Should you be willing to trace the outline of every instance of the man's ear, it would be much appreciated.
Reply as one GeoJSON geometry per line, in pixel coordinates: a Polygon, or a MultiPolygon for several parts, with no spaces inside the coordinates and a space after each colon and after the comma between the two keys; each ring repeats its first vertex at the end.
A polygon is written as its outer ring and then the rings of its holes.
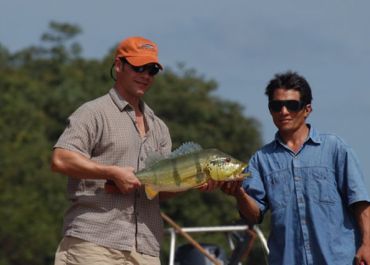
{"type": "Polygon", "coordinates": [[[119,58],[115,58],[115,71],[117,72],[121,72],[122,70],[122,65],[123,67],[121,60],[119,58]]]}
{"type": "Polygon", "coordinates": [[[307,117],[308,117],[309,114],[313,111],[312,106],[311,104],[307,104],[305,107],[306,118],[307,117]]]}

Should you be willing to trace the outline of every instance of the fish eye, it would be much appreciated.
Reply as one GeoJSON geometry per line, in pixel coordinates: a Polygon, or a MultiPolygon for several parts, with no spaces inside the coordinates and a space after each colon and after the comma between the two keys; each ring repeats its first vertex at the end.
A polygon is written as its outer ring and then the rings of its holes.
{"type": "Polygon", "coordinates": [[[228,158],[225,158],[225,162],[231,162],[231,158],[230,157],[226,157],[228,158]]]}

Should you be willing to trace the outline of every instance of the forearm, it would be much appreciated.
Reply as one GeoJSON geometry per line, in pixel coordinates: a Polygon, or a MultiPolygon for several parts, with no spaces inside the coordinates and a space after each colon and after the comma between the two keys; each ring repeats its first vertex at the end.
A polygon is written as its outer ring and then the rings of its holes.
{"type": "Polygon", "coordinates": [[[61,173],[73,177],[82,179],[86,178],[93,179],[110,179],[114,174],[111,172],[114,170],[112,166],[109,166],[97,163],[89,159],[78,153],[63,149],[57,148],[53,151],[51,167],[52,171],[61,173]]]}
{"type": "Polygon", "coordinates": [[[366,202],[359,202],[354,205],[354,211],[360,231],[361,231],[362,239],[362,244],[364,244],[370,246],[370,203],[366,202]]]}
{"type": "Polygon", "coordinates": [[[370,206],[369,202],[363,201],[354,204],[353,207],[354,214],[356,218],[361,235],[361,244],[356,253],[355,260],[356,265],[370,264],[370,206]]]}
{"type": "Polygon", "coordinates": [[[244,188],[240,188],[241,190],[237,193],[236,198],[239,210],[241,214],[246,221],[251,224],[255,224],[259,223],[261,217],[260,214],[260,210],[257,204],[254,199],[247,194],[243,189],[244,188]]]}
{"type": "Polygon", "coordinates": [[[252,197],[247,194],[242,186],[242,182],[240,181],[236,181],[234,182],[227,182],[222,185],[221,189],[223,192],[236,198],[237,203],[239,211],[243,218],[250,224],[254,224],[259,223],[261,218],[260,214],[260,210],[256,202],[252,197]]]}
{"type": "Polygon", "coordinates": [[[56,148],[53,153],[51,166],[52,170],[69,176],[81,179],[105,179],[112,180],[120,192],[127,193],[132,191],[140,186],[141,184],[134,173],[134,168],[130,167],[120,167],[112,165],[106,165],[97,163],[89,159],[78,153],[59,148],[56,148]]]}

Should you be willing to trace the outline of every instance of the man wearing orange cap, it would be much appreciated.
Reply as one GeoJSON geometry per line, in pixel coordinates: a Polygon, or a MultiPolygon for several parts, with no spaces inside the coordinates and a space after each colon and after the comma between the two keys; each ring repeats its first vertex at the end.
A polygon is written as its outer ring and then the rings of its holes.
{"type": "Polygon", "coordinates": [[[171,141],[168,128],[141,99],[152,84],[155,76],[162,68],[158,60],[158,50],[156,44],[142,37],[131,37],[122,41],[118,46],[113,66],[115,83],[107,94],[80,106],[68,119],[68,125],[55,145],[52,158],[52,170],[68,176],[68,195],[71,204],[64,217],[64,235],[56,253],[55,264],[93,264],[160,264],[159,255],[163,229],[163,225],[159,209],[159,198],[148,200],[141,185],[134,172],[143,168],[146,157],[153,152],[166,156],[171,150],[171,141]]]}

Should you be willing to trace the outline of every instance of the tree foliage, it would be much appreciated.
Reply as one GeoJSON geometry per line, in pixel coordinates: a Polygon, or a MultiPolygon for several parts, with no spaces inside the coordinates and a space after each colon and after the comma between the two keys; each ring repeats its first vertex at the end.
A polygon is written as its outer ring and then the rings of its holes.
{"type": "MultiPolygon", "coordinates": [[[[100,60],[85,59],[80,56],[82,48],[74,39],[82,31],[78,26],[65,23],[50,22],[48,31],[41,36],[41,46],[34,46],[12,53],[0,44],[0,170],[1,174],[0,183],[0,265],[51,264],[59,240],[63,213],[68,205],[65,196],[66,178],[52,173],[49,168],[52,147],[64,128],[66,119],[79,105],[86,101],[106,93],[113,83],[109,76],[109,71],[112,60],[110,53],[100,60]]],[[[256,120],[244,116],[242,107],[237,103],[225,100],[213,94],[217,89],[217,81],[207,80],[194,70],[179,66],[176,70],[167,69],[158,77],[150,92],[146,95],[145,100],[169,126],[173,138],[174,148],[187,141],[197,142],[204,147],[216,147],[246,162],[250,156],[261,144],[259,125],[256,120]]],[[[229,224],[239,218],[233,200],[220,192],[206,193],[191,191],[163,204],[163,210],[176,221],[183,225],[218,225],[229,224]]]]}

